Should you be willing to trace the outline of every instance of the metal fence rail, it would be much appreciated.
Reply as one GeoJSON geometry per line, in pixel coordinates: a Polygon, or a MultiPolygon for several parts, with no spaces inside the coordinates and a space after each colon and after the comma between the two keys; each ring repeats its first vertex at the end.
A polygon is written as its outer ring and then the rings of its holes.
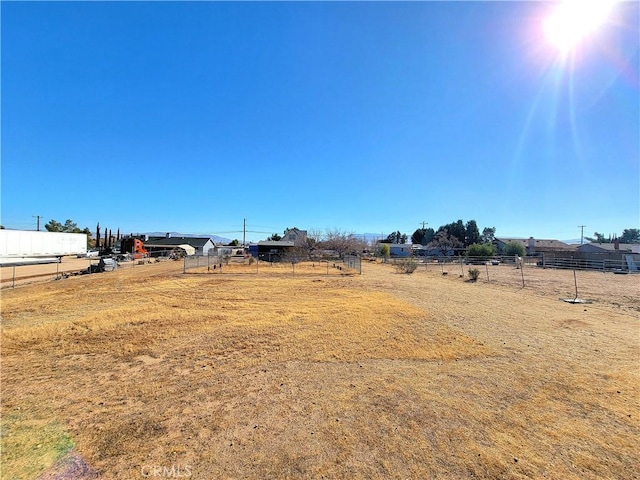
{"type": "Polygon", "coordinates": [[[592,254],[577,256],[560,256],[556,254],[544,254],[541,259],[539,265],[545,268],[576,269],[579,270],[596,270],[606,272],[637,272],[640,265],[640,255],[634,254],[622,254],[614,256],[607,254],[600,254],[592,253],[592,254]]]}

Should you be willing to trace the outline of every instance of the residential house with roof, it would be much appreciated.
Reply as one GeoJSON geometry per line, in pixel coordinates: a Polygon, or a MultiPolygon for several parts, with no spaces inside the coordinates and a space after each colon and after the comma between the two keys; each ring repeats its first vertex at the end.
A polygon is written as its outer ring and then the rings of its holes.
{"type": "Polygon", "coordinates": [[[293,242],[294,246],[300,246],[306,244],[307,235],[307,231],[298,229],[294,227],[290,229],[286,229],[282,237],[281,241],[293,242]]]}
{"type": "Polygon", "coordinates": [[[576,250],[576,245],[570,245],[561,241],[552,239],[534,239],[534,237],[524,238],[511,238],[501,237],[496,239],[495,237],[494,244],[499,255],[508,243],[513,242],[520,244],[525,248],[526,254],[530,256],[537,255],[541,255],[544,253],[557,253],[561,252],[565,253],[569,253],[576,250]]]}

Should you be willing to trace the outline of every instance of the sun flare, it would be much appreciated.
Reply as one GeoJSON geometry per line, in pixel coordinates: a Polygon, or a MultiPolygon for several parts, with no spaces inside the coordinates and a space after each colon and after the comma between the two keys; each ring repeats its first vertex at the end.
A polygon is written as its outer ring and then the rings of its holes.
{"type": "Polygon", "coordinates": [[[607,22],[614,3],[614,0],[568,0],[558,4],[555,8],[542,22],[542,29],[548,42],[563,54],[567,54],[572,50],[586,37],[592,34],[607,22]]]}

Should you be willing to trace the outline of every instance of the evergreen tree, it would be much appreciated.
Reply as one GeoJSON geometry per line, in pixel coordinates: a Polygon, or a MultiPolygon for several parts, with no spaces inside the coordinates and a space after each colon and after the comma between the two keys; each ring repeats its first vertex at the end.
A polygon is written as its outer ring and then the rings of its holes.
{"type": "Polygon", "coordinates": [[[477,224],[475,220],[469,220],[466,225],[465,247],[470,245],[480,243],[480,233],[477,224]]]}

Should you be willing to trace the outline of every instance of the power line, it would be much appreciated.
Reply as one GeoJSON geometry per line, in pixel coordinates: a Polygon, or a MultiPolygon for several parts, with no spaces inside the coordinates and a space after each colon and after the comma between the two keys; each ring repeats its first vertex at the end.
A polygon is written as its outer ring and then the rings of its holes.
{"type": "Polygon", "coordinates": [[[265,226],[261,225],[250,225],[251,227],[258,228],[262,228],[275,230],[279,230],[282,228],[280,227],[265,226]]]}

